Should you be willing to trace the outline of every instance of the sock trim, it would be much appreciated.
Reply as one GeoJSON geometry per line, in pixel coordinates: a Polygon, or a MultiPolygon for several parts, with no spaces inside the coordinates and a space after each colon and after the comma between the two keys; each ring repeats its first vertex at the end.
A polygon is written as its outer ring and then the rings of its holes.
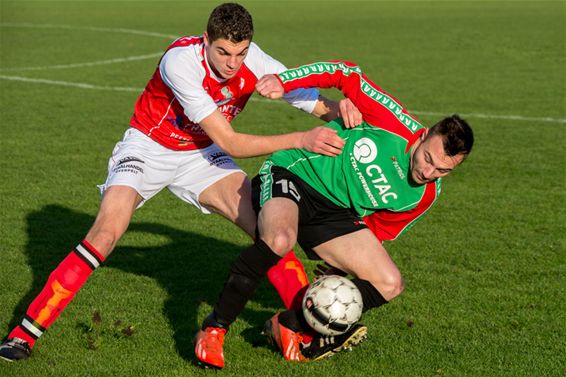
{"type": "Polygon", "coordinates": [[[36,328],[42,332],[43,332],[47,329],[44,327],[39,323],[35,321],[32,317],[27,314],[25,314],[22,318],[27,320],[36,328]]]}
{"type": "Polygon", "coordinates": [[[100,254],[98,250],[93,246],[85,239],[80,243],[85,247],[100,261],[100,263],[104,262],[105,258],[102,254],[100,254]]]}
{"type": "MultiPolygon", "coordinates": [[[[255,243],[255,244],[259,250],[260,251],[261,251],[265,261],[270,264],[272,264],[270,268],[277,264],[282,258],[282,257],[277,254],[271,249],[267,243],[261,239],[258,239],[255,243]]],[[[267,273],[267,271],[264,272],[267,273]]]]}
{"type": "Polygon", "coordinates": [[[88,247],[81,242],[73,251],[78,257],[82,260],[93,270],[100,266],[102,260],[95,254],[91,252],[88,247]]]}
{"type": "Polygon", "coordinates": [[[31,337],[36,340],[37,339],[42,335],[43,335],[44,329],[42,330],[37,327],[34,320],[33,322],[32,322],[28,320],[29,316],[25,316],[22,320],[20,327],[25,333],[31,337]]]}
{"type": "Polygon", "coordinates": [[[383,305],[389,303],[383,296],[369,281],[363,279],[355,278],[351,280],[356,286],[359,290],[362,296],[363,304],[363,313],[370,309],[379,307],[383,305]]]}

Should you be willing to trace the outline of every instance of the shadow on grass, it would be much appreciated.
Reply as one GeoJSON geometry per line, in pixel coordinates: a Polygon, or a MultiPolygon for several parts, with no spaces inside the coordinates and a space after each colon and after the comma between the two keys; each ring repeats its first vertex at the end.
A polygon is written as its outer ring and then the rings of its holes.
{"type": "MultiPolygon", "coordinates": [[[[139,223],[133,222],[127,232],[138,232],[167,237],[172,242],[158,247],[140,247],[118,246],[106,261],[102,264],[100,268],[110,267],[155,279],[166,292],[168,297],[164,304],[164,311],[174,331],[174,337],[179,355],[188,361],[195,363],[192,341],[202,319],[197,318],[197,311],[200,304],[206,302],[212,306],[216,301],[227,276],[231,263],[242,250],[240,246],[200,235],[195,233],[155,223],[139,223]]],[[[26,255],[33,274],[32,287],[20,301],[15,309],[10,329],[17,325],[31,302],[42,289],[50,274],[77,243],[81,241],[94,220],[93,216],[73,211],[57,205],[50,205],[27,216],[28,243],[26,247],[26,255]]],[[[253,299],[271,307],[282,306],[274,290],[264,282],[253,299]]],[[[241,317],[259,329],[266,319],[274,313],[246,309],[241,317]]],[[[247,332],[246,340],[257,346],[260,338],[258,329],[258,334],[247,332]]],[[[84,318],[89,318],[92,313],[85,313],[84,318]]],[[[88,282],[82,289],[88,289],[88,282]]]]}

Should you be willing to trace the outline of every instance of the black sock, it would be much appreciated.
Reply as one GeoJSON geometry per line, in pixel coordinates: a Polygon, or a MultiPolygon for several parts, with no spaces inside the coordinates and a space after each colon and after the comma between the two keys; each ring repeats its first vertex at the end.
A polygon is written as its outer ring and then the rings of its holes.
{"type": "Polygon", "coordinates": [[[231,268],[229,277],[225,283],[223,290],[217,303],[214,307],[214,314],[217,322],[224,327],[228,327],[236,318],[241,312],[259,284],[269,269],[279,261],[281,257],[274,253],[265,242],[260,239],[251,246],[242,252],[233,264],[231,268]]]}
{"type": "Polygon", "coordinates": [[[363,312],[373,308],[376,308],[383,305],[389,303],[381,294],[369,281],[355,278],[351,280],[356,286],[359,290],[362,296],[363,304],[363,312]]]}
{"type": "Polygon", "coordinates": [[[302,310],[288,310],[280,313],[279,318],[279,322],[285,327],[293,331],[297,332],[301,332],[303,333],[307,331],[312,331],[312,328],[308,324],[305,319],[303,314],[302,310]]]}

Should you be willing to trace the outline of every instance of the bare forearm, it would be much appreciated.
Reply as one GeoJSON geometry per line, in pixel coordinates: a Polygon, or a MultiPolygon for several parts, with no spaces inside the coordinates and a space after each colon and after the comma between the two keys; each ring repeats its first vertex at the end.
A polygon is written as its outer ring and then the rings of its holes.
{"type": "Polygon", "coordinates": [[[214,142],[227,153],[232,156],[238,158],[252,157],[270,154],[276,151],[281,150],[297,148],[303,148],[310,152],[323,154],[329,156],[334,156],[340,154],[345,142],[337,135],[335,130],[324,127],[317,127],[308,131],[269,136],[265,136],[253,135],[235,132],[231,126],[219,111],[215,112],[201,121],[200,124],[203,129],[214,142]]]}
{"type": "Polygon", "coordinates": [[[286,134],[269,136],[263,136],[238,133],[234,133],[229,139],[224,141],[223,145],[219,145],[222,149],[235,158],[243,158],[267,155],[279,150],[298,148],[302,147],[301,141],[304,134],[303,132],[295,132],[286,134]]]}

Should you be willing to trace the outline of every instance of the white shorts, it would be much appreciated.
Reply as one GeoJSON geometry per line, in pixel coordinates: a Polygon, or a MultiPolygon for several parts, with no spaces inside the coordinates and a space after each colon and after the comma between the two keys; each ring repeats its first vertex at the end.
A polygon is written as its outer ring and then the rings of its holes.
{"type": "Polygon", "coordinates": [[[193,205],[206,214],[212,213],[210,209],[199,203],[199,195],[212,184],[233,173],[240,172],[245,174],[231,158],[215,144],[203,149],[184,151],[177,151],[166,148],[136,129],[130,127],[125,133],[122,141],[117,143],[108,164],[108,177],[104,184],[98,186],[102,194],[108,187],[117,185],[133,187],[143,199],[141,205],[166,187],[175,195],[182,200],[193,205]]]}

